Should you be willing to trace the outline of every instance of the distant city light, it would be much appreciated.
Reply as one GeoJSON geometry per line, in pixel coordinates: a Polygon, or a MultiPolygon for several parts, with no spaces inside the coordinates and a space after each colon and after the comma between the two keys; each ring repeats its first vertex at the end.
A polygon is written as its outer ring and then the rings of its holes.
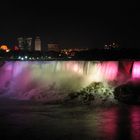
{"type": "Polygon", "coordinates": [[[8,50],[7,48],[6,52],[10,52],[9,48],[8,50]]]}
{"type": "Polygon", "coordinates": [[[15,46],[14,47],[14,51],[19,51],[20,50],[19,47],[15,46]]]}

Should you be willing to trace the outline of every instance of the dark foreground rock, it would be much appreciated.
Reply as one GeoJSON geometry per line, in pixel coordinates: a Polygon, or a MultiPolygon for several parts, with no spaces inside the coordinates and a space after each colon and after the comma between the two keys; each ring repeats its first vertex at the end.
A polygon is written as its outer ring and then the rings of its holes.
{"type": "Polygon", "coordinates": [[[114,95],[115,99],[119,100],[118,101],[130,104],[140,104],[140,82],[138,81],[132,80],[134,81],[130,81],[125,84],[119,86],[115,88],[114,95]]]}

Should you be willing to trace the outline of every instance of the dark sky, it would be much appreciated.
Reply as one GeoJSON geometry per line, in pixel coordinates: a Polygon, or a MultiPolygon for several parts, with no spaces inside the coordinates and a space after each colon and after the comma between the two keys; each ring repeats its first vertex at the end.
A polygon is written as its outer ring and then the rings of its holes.
{"type": "Polygon", "coordinates": [[[49,2],[37,1],[39,2],[32,1],[8,0],[1,3],[0,8],[1,8],[0,27],[0,39],[2,43],[8,43],[10,46],[16,42],[16,38],[20,36],[30,36],[34,38],[36,35],[40,35],[44,45],[51,41],[60,43],[63,48],[74,47],[80,47],[99,48],[103,47],[104,43],[108,41],[116,41],[120,43],[122,47],[130,48],[136,47],[140,47],[139,42],[139,28],[140,24],[139,22],[140,14],[139,16],[140,11],[137,3],[126,3],[122,4],[118,2],[114,2],[110,3],[111,2],[85,3],[80,2],[75,3],[61,2],[60,1],[56,3],[56,1],[49,2]]]}

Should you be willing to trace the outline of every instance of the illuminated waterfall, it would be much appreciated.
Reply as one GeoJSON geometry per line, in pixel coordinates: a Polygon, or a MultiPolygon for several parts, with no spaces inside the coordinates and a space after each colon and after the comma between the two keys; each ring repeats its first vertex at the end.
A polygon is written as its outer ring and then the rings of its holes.
{"type": "MultiPolygon", "coordinates": [[[[66,94],[71,93],[69,92],[77,91],[93,82],[106,82],[106,83],[115,81],[118,79],[119,67],[119,63],[116,61],[101,61],[103,62],[97,61],[41,61],[15,61],[13,62],[6,62],[0,69],[0,94],[4,96],[8,96],[17,98],[22,99],[32,99],[36,98],[42,100],[47,99],[52,100],[55,98],[59,99],[60,98],[66,96],[66,94]]],[[[140,62],[138,62],[134,64],[133,75],[133,77],[140,77],[140,71],[138,67],[137,71],[137,68],[140,64],[140,62]]]]}

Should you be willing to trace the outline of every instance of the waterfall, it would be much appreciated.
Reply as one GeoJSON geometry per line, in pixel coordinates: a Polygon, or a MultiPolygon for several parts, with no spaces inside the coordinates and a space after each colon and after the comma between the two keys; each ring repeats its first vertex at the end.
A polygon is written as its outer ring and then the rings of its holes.
{"type": "MultiPolygon", "coordinates": [[[[87,86],[92,82],[106,82],[106,83],[115,81],[120,79],[119,78],[118,73],[121,71],[119,67],[119,62],[117,61],[62,61],[14,61],[8,62],[8,60],[5,64],[0,67],[0,95],[3,96],[7,96],[22,99],[32,99],[49,100],[53,100],[54,98],[58,98],[65,97],[68,93],[72,92],[77,91],[87,86]]],[[[135,63],[134,68],[132,73],[133,77],[138,76],[139,76],[139,70],[135,70],[139,64],[140,63],[135,63]]]]}

